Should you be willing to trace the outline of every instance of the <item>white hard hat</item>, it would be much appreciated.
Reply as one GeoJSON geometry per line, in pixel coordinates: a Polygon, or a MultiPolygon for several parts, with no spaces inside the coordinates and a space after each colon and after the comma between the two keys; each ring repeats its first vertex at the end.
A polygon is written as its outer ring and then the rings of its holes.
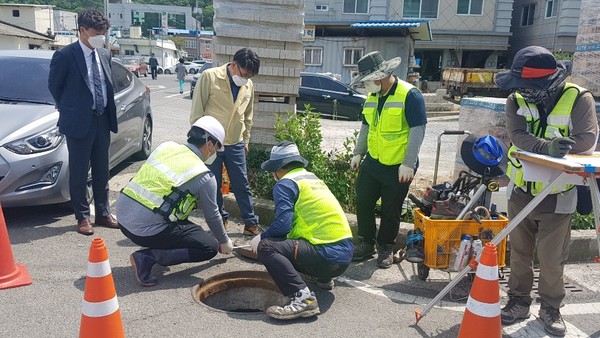
{"type": "Polygon", "coordinates": [[[224,140],[224,136],[225,132],[223,127],[221,123],[215,118],[211,116],[203,116],[196,121],[193,125],[202,129],[212,136],[218,140],[221,145],[218,150],[223,150],[224,140]]]}

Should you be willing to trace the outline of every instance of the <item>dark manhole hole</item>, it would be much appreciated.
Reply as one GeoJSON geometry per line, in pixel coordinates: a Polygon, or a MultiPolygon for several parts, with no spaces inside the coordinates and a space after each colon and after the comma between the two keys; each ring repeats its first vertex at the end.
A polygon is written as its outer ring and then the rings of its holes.
{"type": "Polygon", "coordinates": [[[281,293],[267,272],[263,271],[236,271],[216,275],[205,279],[202,284],[194,286],[192,290],[192,295],[197,302],[216,310],[240,313],[252,313],[263,312],[269,307],[275,305],[283,305],[288,300],[281,293]]]}

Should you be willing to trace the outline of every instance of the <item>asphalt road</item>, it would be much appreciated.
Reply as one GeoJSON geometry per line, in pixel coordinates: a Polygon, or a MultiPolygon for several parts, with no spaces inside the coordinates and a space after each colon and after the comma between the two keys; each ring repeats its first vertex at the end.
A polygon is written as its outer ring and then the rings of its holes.
{"type": "MultiPolygon", "coordinates": [[[[116,230],[98,227],[94,236],[103,238],[106,242],[126,336],[132,337],[272,337],[310,335],[325,337],[456,337],[463,317],[465,301],[471,285],[466,278],[415,327],[414,309],[425,305],[446,285],[452,274],[433,269],[427,281],[418,280],[414,265],[404,262],[386,270],[377,269],[374,259],[352,265],[337,282],[336,288],[330,292],[308,285],[316,291],[322,313],[318,317],[283,323],[268,318],[262,313],[238,313],[218,311],[197,303],[192,296],[192,287],[202,283],[204,278],[230,271],[249,270],[265,270],[260,264],[232,255],[219,255],[209,262],[183,264],[165,268],[156,266],[153,273],[159,277],[159,284],[151,289],[137,286],[129,260],[130,253],[139,248],[116,230]]],[[[78,336],[88,255],[92,237],[85,237],[75,232],[75,219],[69,211],[53,206],[4,209],[14,259],[27,267],[33,281],[31,285],[0,291],[0,337],[71,337],[78,336]]],[[[600,337],[600,263],[568,264],[566,274],[569,287],[562,312],[568,324],[568,337],[600,337]]],[[[154,146],[168,140],[183,142],[189,125],[188,119],[191,102],[188,93],[178,94],[178,85],[174,75],[162,75],[155,81],[145,77],[143,81],[151,88],[154,117],[154,146]]],[[[113,204],[118,192],[141,166],[141,162],[126,162],[111,172],[111,200],[113,204]]],[[[544,337],[540,324],[533,315],[530,320],[503,329],[504,337],[544,337]]],[[[453,126],[429,123],[426,142],[435,148],[435,139],[440,132],[453,126]]],[[[324,124],[336,130],[350,131],[357,123],[323,120],[324,124]]],[[[419,175],[432,171],[431,149],[427,148],[419,175]]],[[[241,235],[242,225],[233,223],[230,232],[233,240],[244,241],[241,235]]],[[[192,219],[207,229],[200,214],[194,212],[192,219]]],[[[451,162],[451,150],[444,151],[444,158],[451,162]]],[[[501,282],[501,294],[505,296],[505,282],[501,282]]],[[[491,334],[482,329],[481,338],[491,334]]],[[[331,140],[324,131],[324,139],[331,140]]]]}

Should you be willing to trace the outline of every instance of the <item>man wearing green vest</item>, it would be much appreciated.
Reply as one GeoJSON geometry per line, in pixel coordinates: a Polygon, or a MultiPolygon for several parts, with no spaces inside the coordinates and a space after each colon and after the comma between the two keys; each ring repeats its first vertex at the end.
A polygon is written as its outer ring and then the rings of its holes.
{"type": "MultiPolygon", "coordinates": [[[[509,151],[509,161],[506,173],[510,180],[507,190],[509,217],[515,216],[538,194],[544,189],[544,182],[524,181],[521,162],[510,155],[513,150],[522,150],[559,158],[563,157],[568,153],[580,154],[593,152],[598,138],[598,128],[594,99],[590,92],[574,84],[564,82],[571,73],[572,65],[570,61],[557,61],[551,52],[540,46],[531,46],[522,49],[515,55],[510,71],[498,74],[494,80],[501,89],[514,91],[506,101],[507,127],[512,146],[509,151]]],[[[577,190],[571,185],[564,185],[553,190],[509,235],[511,245],[508,302],[501,312],[502,323],[508,325],[530,317],[531,293],[534,279],[533,266],[535,247],[540,266],[538,293],[541,299],[539,317],[548,335],[565,336],[566,327],[559,310],[565,295],[563,278],[564,264],[568,255],[570,240],[570,218],[577,205],[577,190]]]]}
{"type": "Polygon", "coordinates": [[[300,155],[296,144],[284,140],[273,147],[269,159],[261,164],[261,169],[272,173],[277,182],[272,190],[275,204],[275,220],[268,230],[252,239],[251,244],[252,251],[257,253],[258,258],[265,266],[278,287],[283,294],[290,297],[290,302],[284,306],[272,306],[266,310],[266,314],[273,318],[284,320],[317,315],[320,311],[316,298],[299,273],[305,274],[315,279],[318,287],[328,290],[334,289],[333,278],[342,274],[350,264],[353,250],[352,234],[344,212],[339,203],[324,182],[304,168],[309,162],[300,155]]]}
{"type": "Polygon", "coordinates": [[[353,260],[360,261],[375,254],[375,242],[378,244],[377,266],[381,268],[390,268],[393,262],[393,246],[398,234],[402,207],[418,165],[418,154],[424,137],[427,120],[423,96],[417,88],[391,74],[400,64],[400,57],[385,61],[378,51],[367,54],[357,62],[359,74],[350,85],[362,83],[369,94],[363,108],[363,120],[350,166],[352,170],[359,170],[356,186],[356,210],[359,240],[355,247],[353,260]],[[381,219],[378,233],[376,233],[375,206],[381,197],[381,219]]]}
{"type": "Polygon", "coordinates": [[[169,141],[161,144],[153,151],[146,162],[122,191],[116,201],[116,210],[123,234],[136,244],[147,248],[134,252],[130,257],[130,261],[135,270],[137,280],[141,286],[155,286],[156,278],[151,276],[152,267],[156,264],[167,266],[190,262],[198,262],[211,259],[219,252],[225,254],[232,253],[233,245],[224,228],[216,201],[217,185],[214,175],[207,167],[216,157],[216,153],[223,149],[224,130],[221,124],[213,117],[205,116],[197,120],[188,132],[186,146],[169,141]],[[206,222],[211,231],[212,236],[199,226],[186,220],[195,207],[202,208],[206,222]]]}

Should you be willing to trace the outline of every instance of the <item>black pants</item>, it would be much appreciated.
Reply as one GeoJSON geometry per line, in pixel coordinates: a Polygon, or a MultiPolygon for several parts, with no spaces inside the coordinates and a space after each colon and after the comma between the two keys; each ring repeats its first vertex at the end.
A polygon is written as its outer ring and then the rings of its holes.
{"type": "Polygon", "coordinates": [[[390,244],[394,244],[398,233],[403,203],[408,193],[410,183],[399,183],[398,172],[399,165],[388,166],[380,163],[368,154],[361,165],[356,185],[356,212],[358,227],[358,235],[362,237],[365,242],[373,244],[376,242],[380,245],[390,244]],[[381,218],[379,230],[376,236],[376,225],[375,212],[376,202],[381,197],[381,218]]]}
{"type": "Polygon", "coordinates": [[[186,221],[171,224],[164,230],[156,235],[148,236],[138,236],[133,234],[122,226],[120,228],[124,235],[138,245],[152,249],[172,249],[187,248],[189,252],[191,262],[207,261],[217,255],[218,249],[218,244],[215,238],[202,229],[199,225],[186,221]]]}
{"type": "Polygon", "coordinates": [[[151,67],[151,75],[152,79],[156,79],[157,77],[157,67],[151,67]]]}
{"type": "Polygon", "coordinates": [[[90,217],[90,210],[86,195],[88,176],[88,171],[91,165],[92,185],[96,216],[106,216],[110,213],[108,197],[109,188],[108,184],[109,178],[109,157],[110,135],[110,120],[106,111],[105,113],[99,116],[94,115],[89,132],[82,138],[77,139],[70,137],[66,137],[69,156],[69,187],[71,199],[71,203],[77,220],[81,220],[90,217]]]}
{"type": "Polygon", "coordinates": [[[283,295],[289,296],[306,287],[306,284],[301,277],[298,272],[300,272],[317,277],[319,281],[325,282],[342,274],[350,264],[333,264],[323,259],[312,244],[303,239],[263,239],[259,244],[257,251],[259,261],[264,264],[271,276],[283,295]]]}

